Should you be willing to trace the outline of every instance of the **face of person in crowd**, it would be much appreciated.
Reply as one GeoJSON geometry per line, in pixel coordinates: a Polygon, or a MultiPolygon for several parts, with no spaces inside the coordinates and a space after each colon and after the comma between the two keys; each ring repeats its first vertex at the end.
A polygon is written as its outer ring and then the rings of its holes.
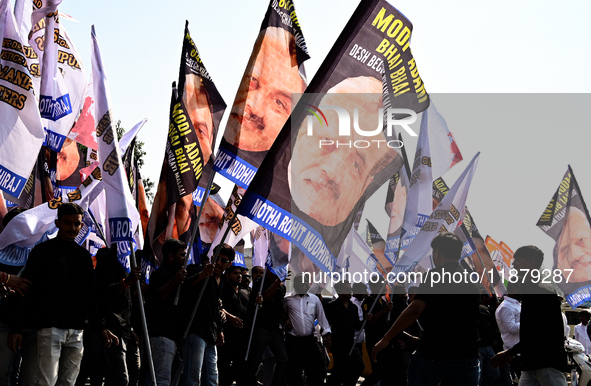
{"type": "Polygon", "coordinates": [[[252,278],[253,282],[260,277],[262,277],[264,273],[264,269],[261,267],[254,267],[252,270],[252,278]]]}
{"type": "Polygon", "coordinates": [[[211,244],[214,239],[216,233],[219,228],[219,225],[223,217],[224,210],[212,199],[208,197],[199,220],[199,229],[202,242],[206,243],[211,244]]]}
{"type": "MultiPolygon", "coordinates": [[[[591,280],[591,228],[586,216],[582,211],[575,207],[571,207],[559,239],[557,245],[557,267],[562,270],[567,269],[573,269],[569,282],[581,282],[591,280]]],[[[568,276],[568,271],[563,273],[565,277],[568,276]]]]}
{"type": "Polygon", "coordinates": [[[387,204],[387,210],[390,216],[390,222],[388,232],[390,234],[394,233],[402,227],[406,205],[407,197],[407,191],[406,187],[402,186],[402,181],[400,178],[397,184],[393,201],[387,204]]]}
{"type": "Polygon", "coordinates": [[[212,145],[214,133],[213,120],[207,93],[200,77],[193,74],[186,75],[185,91],[183,95],[183,101],[197,134],[203,155],[204,165],[210,159],[212,152],[212,145]]]}
{"type": "Polygon", "coordinates": [[[221,253],[220,253],[214,265],[214,275],[219,276],[230,266],[231,262],[229,258],[221,253]]]}
{"type": "Polygon", "coordinates": [[[242,271],[240,267],[232,267],[231,266],[230,271],[227,275],[228,280],[231,285],[236,286],[240,284],[242,280],[242,271]]]}
{"type": "MultiPolygon", "coordinates": [[[[293,200],[299,209],[325,226],[334,226],[344,221],[349,215],[377,173],[384,169],[396,157],[396,151],[385,144],[385,137],[382,132],[370,137],[360,135],[352,128],[350,137],[339,136],[339,121],[337,113],[332,109],[323,109],[329,125],[322,125],[318,122],[314,122],[312,135],[308,134],[306,119],[299,130],[290,165],[289,180],[293,200]],[[363,148],[352,146],[335,146],[339,142],[360,141],[369,141],[369,147],[363,148]],[[378,147],[374,140],[384,141],[378,147]]],[[[358,108],[359,116],[358,121],[361,128],[365,130],[374,130],[381,118],[378,112],[381,105],[381,82],[374,78],[367,77],[347,78],[332,89],[321,101],[320,106],[327,105],[340,106],[351,112],[358,108]],[[355,92],[364,94],[346,94],[355,92]]]]}
{"type": "Polygon", "coordinates": [[[294,290],[295,292],[300,295],[305,295],[309,291],[311,284],[310,284],[308,275],[298,274],[294,279],[294,284],[293,282],[294,290]]]}
{"type": "Polygon", "coordinates": [[[590,317],[588,315],[581,313],[579,313],[578,318],[579,316],[579,321],[585,326],[589,323],[590,317]]]}
{"type": "Polygon", "coordinates": [[[78,214],[70,214],[68,215],[62,215],[61,218],[55,220],[55,224],[58,229],[58,236],[64,240],[69,241],[74,241],[82,227],[82,215],[78,214]]]}
{"type": "Polygon", "coordinates": [[[291,103],[292,93],[302,93],[306,86],[299,74],[295,53],[295,40],[293,36],[282,28],[269,27],[262,31],[255,45],[255,49],[260,48],[257,62],[250,61],[236,97],[228,122],[224,137],[231,144],[243,150],[256,152],[269,150],[291,112],[291,103]]]}
{"type": "Polygon", "coordinates": [[[170,254],[169,256],[171,263],[173,267],[179,267],[183,266],[185,260],[187,255],[186,249],[184,248],[180,248],[175,252],[170,254]]]}
{"type": "Polygon", "coordinates": [[[338,289],[338,296],[339,298],[347,301],[351,299],[352,295],[352,288],[350,283],[345,282],[341,284],[341,285],[338,289]]]}

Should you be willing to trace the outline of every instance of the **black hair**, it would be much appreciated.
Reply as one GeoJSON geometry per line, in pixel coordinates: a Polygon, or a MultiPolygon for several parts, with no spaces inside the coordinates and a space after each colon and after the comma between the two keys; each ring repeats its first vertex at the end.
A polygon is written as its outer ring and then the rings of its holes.
{"type": "Polygon", "coordinates": [[[170,238],[164,242],[162,249],[162,253],[163,261],[167,261],[171,253],[172,254],[176,254],[179,250],[183,250],[187,248],[187,244],[185,242],[172,238],[170,238]]]}
{"type": "Polygon", "coordinates": [[[542,264],[544,259],[544,254],[538,247],[531,245],[521,247],[515,251],[514,255],[514,259],[516,260],[521,258],[525,258],[532,259],[536,265],[537,268],[540,268],[542,264]]]}
{"type": "Polygon", "coordinates": [[[213,251],[213,256],[217,256],[222,255],[227,258],[228,258],[230,262],[234,261],[235,257],[235,252],[233,248],[229,244],[223,243],[225,244],[220,244],[215,247],[213,251]]]}
{"type": "Polygon", "coordinates": [[[57,216],[58,220],[62,218],[63,216],[68,215],[84,215],[84,211],[78,204],[67,202],[69,203],[64,203],[60,205],[59,205],[57,210],[58,212],[57,216]]]}
{"type": "Polygon", "coordinates": [[[19,214],[27,210],[19,207],[16,207],[7,212],[2,221],[2,226],[4,227],[15,217],[19,214]]]}
{"type": "Polygon", "coordinates": [[[433,250],[438,250],[443,256],[444,260],[453,260],[458,261],[460,260],[463,246],[463,243],[458,236],[452,233],[446,233],[439,233],[431,242],[431,246],[433,250]]]}

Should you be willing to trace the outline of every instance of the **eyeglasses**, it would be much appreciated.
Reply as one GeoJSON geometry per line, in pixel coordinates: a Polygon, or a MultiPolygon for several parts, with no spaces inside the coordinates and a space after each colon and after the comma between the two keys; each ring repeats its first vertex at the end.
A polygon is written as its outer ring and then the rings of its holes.
{"type": "Polygon", "coordinates": [[[230,260],[226,258],[222,257],[218,257],[217,260],[218,262],[219,260],[222,264],[226,264],[230,262],[230,260]]]}

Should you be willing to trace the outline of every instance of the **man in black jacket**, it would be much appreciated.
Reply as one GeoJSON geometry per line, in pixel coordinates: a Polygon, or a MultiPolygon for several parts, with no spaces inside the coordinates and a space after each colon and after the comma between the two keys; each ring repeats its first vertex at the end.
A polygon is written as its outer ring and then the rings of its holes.
{"type": "Polygon", "coordinates": [[[543,252],[535,246],[525,246],[520,248],[515,252],[513,265],[518,273],[517,282],[509,284],[508,293],[521,295],[521,312],[520,319],[519,342],[509,349],[501,352],[491,359],[491,363],[497,366],[507,363],[517,354],[521,354],[522,375],[520,379],[520,383],[558,386],[567,384],[564,372],[568,370],[566,353],[564,347],[564,327],[560,308],[561,302],[558,296],[551,288],[537,282],[531,272],[540,270],[544,257],[543,252]]]}
{"type": "Polygon", "coordinates": [[[83,209],[75,203],[66,203],[59,206],[57,219],[55,223],[58,229],[57,237],[41,243],[34,247],[29,256],[22,277],[29,279],[32,284],[30,293],[26,296],[11,328],[13,333],[9,338],[9,345],[13,349],[19,348],[22,337],[21,333],[24,326],[37,329],[38,367],[38,385],[74,385],[79,371],[83,351],[82,338],[83,330],[88,327],[98,329],[107,346],[118,345],[118,339],[108,330],[103,328],[98,315],[95,296],[93,263],[89,252],[74,241],[82,226],[83,209]]]}

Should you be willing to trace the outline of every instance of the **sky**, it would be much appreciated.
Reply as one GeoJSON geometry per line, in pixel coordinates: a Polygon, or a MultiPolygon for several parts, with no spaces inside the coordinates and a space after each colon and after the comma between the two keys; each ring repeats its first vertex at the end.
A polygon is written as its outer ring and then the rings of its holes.
{"type": "MultiPolygon", "coordinates": [[[[481,233],[505,242],[514,250],[523,245],[536,244],[550,257],[554,242],[535,225],[558,186],[570,163],[584,196],[591,204],[590,145],[591,99],[591,53],[587,15],[591,14],[591,3],[582,1],[553,2],[547,1],[415,1],[389,1],[413,23],[411,49],[426,88],[454,136],[465,159],[443,177],[450,187],[479,150],[481,155],[467,203],[481,233]]],[[[145,142],[146,157],[143,175],[153,180],[158,179],[164,155],[172,81],[177,81],[185,19],[206,67],[227,105],[232,104],[268,4],[265,0],[192,1],[170,0],[165,2],[112,0],[96,2],[63,0],[60,11],[73,17],[77,22],[61,20],[81,55],[86,71],[90,72],[90,28],[94,23],[110,88],[114,114],[127,130],[144,118],[149,119],[138,138],[145,142]]],[[[355,0],[297,0],[295,6],[311,58],[304,64],[310,81],[359,3],[355,0]]],[[[384,236],[387,219],[383,213],[372,220],[384,236]]],[[[215,180],[229,196],[232,185],[219,176],[215,180]]],[[[414,155],[416,140],[409,139],[404,142],[410,158],[414,155]]],[[[218,141],[230,111],[228,106],[221,125],[218,141]]]]}

